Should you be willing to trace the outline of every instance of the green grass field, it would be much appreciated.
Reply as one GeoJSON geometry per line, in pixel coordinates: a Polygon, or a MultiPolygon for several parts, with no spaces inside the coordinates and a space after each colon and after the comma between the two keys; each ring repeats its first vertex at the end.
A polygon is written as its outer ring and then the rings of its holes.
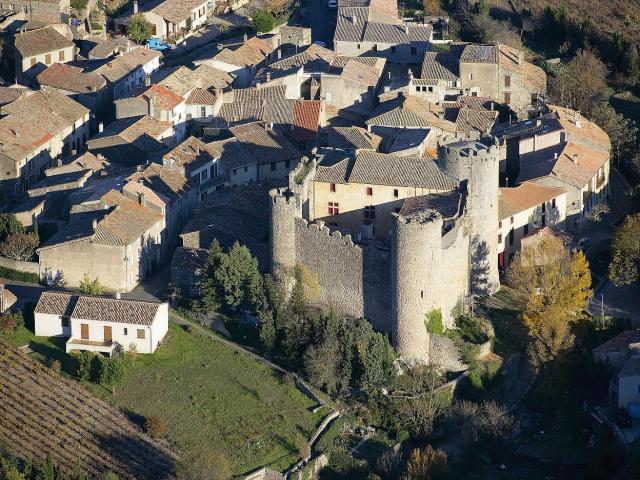
{"type": "Polygon", "coordinates": [[[233,467],[234,474],[242,474],[264,465],[283,471],[299,459],[298,450],[320,423],[326,411],[315,414],[310,412],[315,403],[265,365],[214,340],[194,333],[188,333],[172,322],[165,345],[149,356],[139,356],[128,368],[125,382],[117,388],[115,396],[103,388],[91,385],[94,392],[135,415],[158,416],[166,421],[168,428],[167,438],[181,450],[183,458],[188,459],[216,451],[223,454],[233,467]]]}
{"type": "MultiPolygon", "coordinates": [[[[171,322],[166,342],[152,355],[142,355],[128,361],[127,373],[124,383],[116,387],[115,395],[102,386],[90,383],[85,384],[93,393],[125,410],[133,420],[143,424],[145,416],[158,416],[165,420],[167,427],[167,439],[180,450],[183,461],[206,466],[214,454],[223,454],[237,476],[265,465],[283,471],[299,459],[299,447],[309,439],[326,414],[326,409],[314,414],[310,411],[316,404],[278,374],[262,363],[221,343],[196,333],[189,333],[171,322]]],[[[60,360],[63,372],[75,376],[77,361],[64,352],[65,339],[36,337],[24,326],[2,337],[16,347],[28,344],[33,351],[31,356],[47,364],[54,360],[60,360]]]]}

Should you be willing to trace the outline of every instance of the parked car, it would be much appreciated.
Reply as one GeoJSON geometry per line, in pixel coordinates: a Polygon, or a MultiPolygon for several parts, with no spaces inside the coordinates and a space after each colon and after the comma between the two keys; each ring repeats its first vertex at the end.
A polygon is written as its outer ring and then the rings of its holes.
{"type": "Polygon", "coordinates": [[[146,42],[147,49],[148,48],[153,49],[159,51],[163,51],[170,50],[171,46],[155,38],[149,38],[146,42]]]}
{"type": "Polygon", "coordinates": [[[322,47],[326,48],[326,43],[322,41],[317,40],[313,42],[315,43],[313,44],[315,44],[322,47]]]}

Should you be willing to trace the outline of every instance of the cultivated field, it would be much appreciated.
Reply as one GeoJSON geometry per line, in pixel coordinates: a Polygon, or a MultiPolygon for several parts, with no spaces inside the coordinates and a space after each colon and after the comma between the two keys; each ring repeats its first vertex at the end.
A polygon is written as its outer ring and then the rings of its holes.
{"type": "Polygon", "coordinates": [[[100,387],[91,386],[99,395],[134,415],[155,416],[164,419],[167,425],[167,438],[180,449],[184,462],[192,466],[201,464],[204,471],[220,456],[229,462],[234,474],[238,475],[266,465],[278,470],[284,470],[299,459],[298,449],[312,434],[327,411],[314,414],[309,412],[316,404],[267,366],[246,355],[202,335],[187,332],[172,322],[165,343],[151,356],[140,356],[129,364],[125,383],[117,387],[115,395],[100,387]]]}
{"type": "Polygon", "coordinates": [[[118,409],[92,395],[78,383],[33,360],[0,339],[0,435],[11,449],[21,458],[43,461],[49,453],[65,472],[72,472],[76,465],[93,478],[101,478],[105,471],[112,471],[122,479],[169,479],[174,477],[177,454],[173,449],[148,437],[118,409]]]}

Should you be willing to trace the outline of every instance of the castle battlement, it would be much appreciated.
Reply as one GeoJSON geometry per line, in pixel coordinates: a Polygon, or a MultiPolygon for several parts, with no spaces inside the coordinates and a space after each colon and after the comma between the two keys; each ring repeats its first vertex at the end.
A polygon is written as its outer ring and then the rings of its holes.
{"type": "Polygon", "coordinates": [[[333,241],[345,246],[352,247],[358,250],[362,250],[361,247],[353,242],[351,234],[343,234],[338,230],[331,230],[326,226],[324,221],[309,222],[309,221],[301,217],[297,217],[296,220],[300,226],[304,228],[309,232],[317,233],[319,237],[328,237],[330,242],[333,241]]]}

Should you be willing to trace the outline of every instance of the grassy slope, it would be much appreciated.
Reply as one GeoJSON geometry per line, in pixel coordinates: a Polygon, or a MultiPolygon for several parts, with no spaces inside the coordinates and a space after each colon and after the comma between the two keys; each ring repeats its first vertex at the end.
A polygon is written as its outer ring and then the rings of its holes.
{"type": "MultiPolygon", "coordinates": [[[[327,411],[311,414],[310,409],[317,405],[291,385],[286,383],[268,367],[211,339],[184,330],[172,322],[166,343],[151,356],[140,356],[128,367],[125,382],[117,387],[115,395],[99,385],[86,384],[93,393],[131,413],[132,417],[152,415],[162,417],[168,425],[168,439],[180,449],[183,458],[199,455],[202,450],[219,451],[231,462],[235,474],[241,474],[263,465],[268,465],[277,470],[284,470],[299,459],[298,448],[313,433],[327,411]]],[[[77,366],[75,360],[64,353],[64,339],[36,337],[24,327],[9,335],[2,337],[15,346],[29,345],[35,351],[31,356],[47,364],[56,358],[61,361],[63,371],[74,376],[77,366]]]]}
{"type": "Polygon", "coordinates": [[[206,445],[212,450],[220,450],[232,464],[237,475],[263,465],[269,465],[276,469],[283,469],[297,461],[299,444],[309,437],[321,420],[322,412],[313,416],[308,409],[316,405],[292,385],[286,384],[269,368],[245,355],[236,352],[226,346],[196,334],[189,334],[176,325],[171,323],[167,344],[156,351],[153,356],[140,356],[128,370],[127,377],[114,396],[100,388],[93,389],[100,395],[135,414],[160,416],[167,422],[169,439],[180,448],[185,458],[206,445]]]}

